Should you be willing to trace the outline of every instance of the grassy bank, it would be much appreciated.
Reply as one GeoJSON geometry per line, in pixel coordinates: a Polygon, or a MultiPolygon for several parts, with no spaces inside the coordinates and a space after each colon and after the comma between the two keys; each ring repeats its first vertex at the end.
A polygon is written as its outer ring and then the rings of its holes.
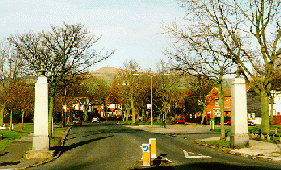
{"type": "MultiPolygon", "coordinates": [[[[230,148],[230,142],[228,141],[203,141],[200,143],[214,146],[218,148],[230,148]]],[[[248,132],[251,134],[252,132],[256,132],[260,130],[261,128],[260,124],[255,126],[249,126],[248,128],[248,132]]],[[[281,125],[273,125],[269,127],[271,128],[270,129],[271,133],[274,133],[277,128],[278,130],[278,135],[280,135],[281,137],[281,125]]],[[[274,142],[273,140],[273,136],[270,136],[270,140],[267,140],[267,138],[263,139],[259,139],[261,138],[259,134],[254,140],[259,140],[267,142],[274,142]]],[[[221,131],[221,129],[215,129],[211,132],[214,133],[220,133],[221,131]]],[[[231,129],[225,129],[226,134],[229,134],[231,131],[231,129]]],[[[252,139],[252,138],[250,134],[250,139],[252,139]]],[[[280,140],[279,142],[281,143],[280,140]]]]}
{"type": "MultiPolygon", "coordinates": [[[[10,131],[9,129],[1,130],[0,131],[3,135],[3,140],[0,140],[0,151],[2,151],[16,139],[18,139],[27,136],[31,133],[34,133],[34,127],[33,123],[25,123],[23,129],[21,124],[16,124],[14,125],[14,129],[10,131]]],[[[61,138],[67,128],[68,127],[57,127],[55,128],[54,129],[54,138],[50,139],[50,146],[55,146],[56,143],[55,138],[61,138]]]]}

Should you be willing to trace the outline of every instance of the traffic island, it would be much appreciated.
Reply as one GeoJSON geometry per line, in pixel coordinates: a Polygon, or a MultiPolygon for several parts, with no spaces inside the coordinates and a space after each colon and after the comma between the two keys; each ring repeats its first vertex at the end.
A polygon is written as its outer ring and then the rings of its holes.
{"type": "Polygon", "coordinates": [[[162,166],[168,166],[166,165],[170,163],[173,162],[166,158],[164,157],[168,154],[159,154],[161,155],[157,157],[156,150],[156,138],[149,138],[149,144],[142,144],[142,146],[140,146],[142,149],[142,157],[138,162],[137,160],[137,165],[142,168],[146,168],[162,166]]]}
{"type": "Polygon", "coordinates": [[[159,154],[161,155],[154,159],[151,159],[151,165],[149,166],[143,166],[143,161],[142,159],[137,161],[137,165],[140,167],[146,167],[148,168],[162,166],[168,166],[171,162],[172,164],[172,161],[164,157],[168,154],[159,154]]]}
{"type": "Polygon", "coordinates": [[[55,150],[50,150],[46,151],[40,150],[30,150],[28,151],[27,151],[26,155],[26,159],[42,158],[46,159],[46,158],[50,159],[48,158],[54,158],[55,154],[55,150]]]}

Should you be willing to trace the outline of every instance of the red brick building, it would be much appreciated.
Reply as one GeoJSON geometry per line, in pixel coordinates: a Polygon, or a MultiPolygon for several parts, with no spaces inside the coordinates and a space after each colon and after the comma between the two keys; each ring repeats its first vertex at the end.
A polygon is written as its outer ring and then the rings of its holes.
{"type": "MultiPolygon", "coordinates": [[[[210,93],[208,97],[209,98],[213,100],[209,100],[209,103],[207,104],[206,111],[206,121],[209,121],[211,117],[212,118],[218,119],[221,115],[219,103],[219,99],[218,92],[217,88],[214,88],[210,93]]],[[[231,118],[231,88],[225,88],[222,90],[224,102],[224,116],[227,117],[231,118]]],[[[225,120],[227,120],[226,118],[225,120]]]]}

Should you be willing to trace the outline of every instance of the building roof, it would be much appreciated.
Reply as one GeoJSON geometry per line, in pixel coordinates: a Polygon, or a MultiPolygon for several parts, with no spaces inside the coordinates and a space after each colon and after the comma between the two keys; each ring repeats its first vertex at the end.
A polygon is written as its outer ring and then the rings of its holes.
{"type": "Polygon", "coordinates": [[[231,97],[231,88],[223,88],[222,91],[224,97],[231,97]]]}

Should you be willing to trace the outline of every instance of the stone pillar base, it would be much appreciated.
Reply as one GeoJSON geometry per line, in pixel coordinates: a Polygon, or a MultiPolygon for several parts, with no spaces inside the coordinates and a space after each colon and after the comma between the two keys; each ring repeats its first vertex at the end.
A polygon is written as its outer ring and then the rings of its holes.
{"type": "Polygon", "coordinates": [[[249,145],[249,137],[248,133],[231,133],[230,138],[230,146],[232,149],[237,148],[235,149],[246,147],[250,146],[249,145]]]}
{"type": "Polygon", "coordinates": [[[38,150],[30,150],[28,151],[27,151],[26,155],[26,159],[42,158],[53,158],[54,156],[55,151],[53,150],[49,151],[41,150],[42,151],[38,150]]]}
{"type": "Polygon", "coordinates": [[[38,151],[36,150],[43,151],[48,151],[49,149],[50,142],[49,137],[45,137],[39,136],[41,137],[35,136],[33,138],[33,149],[31,150],[38,151]]]}

